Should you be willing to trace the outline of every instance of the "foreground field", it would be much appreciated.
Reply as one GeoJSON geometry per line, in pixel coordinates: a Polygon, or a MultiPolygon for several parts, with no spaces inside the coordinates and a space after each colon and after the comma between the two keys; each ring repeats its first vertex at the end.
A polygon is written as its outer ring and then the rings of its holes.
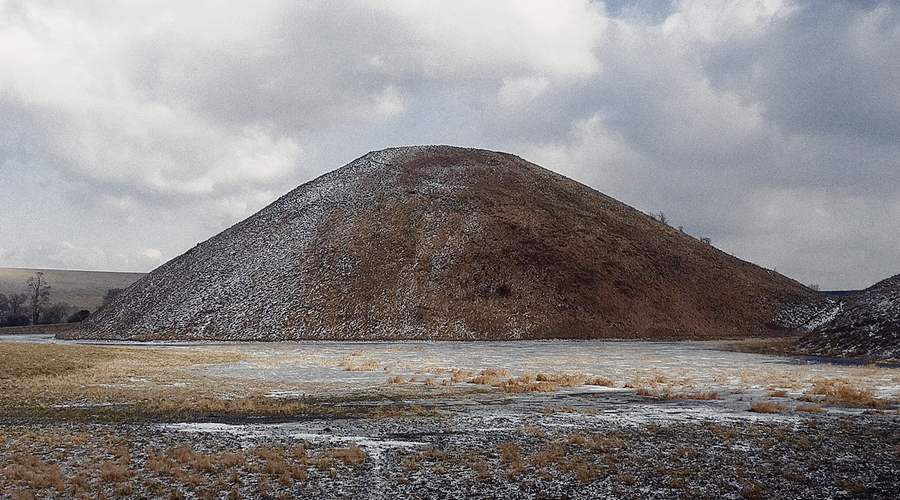
{"type": "Polygon", "coordinates": [[[842,366],[721,350],[711,343],[572,342],[458,343],[338,343],[95,345],[54,342],[45,334],[3,337],[0,346],[0,498],[282,498],[305,497],[364,498],[416,497],[439,498],[798,498],[894,498],[900,491],[900,369],[868,366],[842,366]]]}

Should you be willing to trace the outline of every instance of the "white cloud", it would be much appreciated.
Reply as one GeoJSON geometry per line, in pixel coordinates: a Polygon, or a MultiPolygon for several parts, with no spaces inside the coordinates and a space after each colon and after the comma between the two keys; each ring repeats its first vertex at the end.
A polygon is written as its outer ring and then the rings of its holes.
{"type": "Polygon", "coordinates": [[[528,105],[549,88],[550,83],[546,77],[540,77],[531,76],[519,78],[505,78],[499,92],[499,101],[501,105],[509,107],[519,107],[528,105]]]}
{"type": "Polygon", "coordinates": [[[153,248],[147,248],[143,253],[143,255],[150,259],[161,263],[163,258],[163,254],[160,250],[153,248]]]}
{"type": "Polygon", "coordinates": [[[470,0],[435,2],[422,2],[415,0],[384,0],[379,3],[381,9],[398,19],[409,36],[410,46],[415,47],[413,56],[429,75],[440,77],[492,78],[496,75],[531,73],[570,77],[586,77],[597,73],[602,68],[594,53],[596,41],[602,34],[606,21],[601,12],[587,0],[561,0],[550,2],[535,0],[512,0],[490,1],[470,0]]]}

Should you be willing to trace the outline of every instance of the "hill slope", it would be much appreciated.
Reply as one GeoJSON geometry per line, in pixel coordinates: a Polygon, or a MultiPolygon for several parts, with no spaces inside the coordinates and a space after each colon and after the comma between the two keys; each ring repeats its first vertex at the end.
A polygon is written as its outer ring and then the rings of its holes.
{"type": "Polygon", "coordinates": [[[879,282],[865,290],[819,304],[817,313],[801,328],[808,332],[801,337],[799,344],[802,351],[814,355],[861,357],[867,359],[889,360],[900,361],[900,274],[879,282]]]}
{"type": "Polygon", "coordinates": [[[389,149],[368,154],[347,165],[300,186],[266,208],[151,272],[84,324],[79,335],[90,338],[153,339],[485,339],[633,337],[647,338],[744,336],[763,333],[783,305],[817,296],[801,284],[726,254],[590,188],[509,154],[441,146],[389,149]]]}

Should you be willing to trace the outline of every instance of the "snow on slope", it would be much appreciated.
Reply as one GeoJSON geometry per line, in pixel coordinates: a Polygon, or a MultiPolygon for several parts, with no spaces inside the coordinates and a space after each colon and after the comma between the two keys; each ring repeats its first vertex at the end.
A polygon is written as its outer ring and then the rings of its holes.
{"type": "Polygon", "coordinates": [[[809,332],[802,337],[801,346],[804,351],[811,354],[832,356],[855,357],[877,360],[900,360],[900,274],[880,282],[865,290],[837,299],[832,299],[831,304],[803,325],[803,330],[809,332]]]}
{"type": "Polygon", "coordinates": [[[730,256],[599,192],[509,154],[443,146],[422,146],[375,151],[301,186],[255,214],[151,272],[86,322],[77,335],[85,338],[263,340],[326,339],[352,340],[401,339],[648,338],[701,338],[755,335],[776,328],[773,315],[786,303],[802,302],[819,295],[794,281],[730,256]]]}

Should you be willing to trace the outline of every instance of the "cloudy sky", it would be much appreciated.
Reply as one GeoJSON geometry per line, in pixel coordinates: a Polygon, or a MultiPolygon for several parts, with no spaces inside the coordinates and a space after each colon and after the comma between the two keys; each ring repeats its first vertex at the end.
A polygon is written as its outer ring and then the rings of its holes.
{"type": "Polygon", "coordinates": [[[670,223],[734,255],[823,289],[863,288],[900,270],[900,1],[793,0],[721,1],[606,0],[368,0],[352,1],[0,0],[0,267],[15,267],[147,271],[246,217],[294,187],[378,148],[417,144],[448,144],[506,151],[573,178],[645,212],[664,212],[670,223]]]}

